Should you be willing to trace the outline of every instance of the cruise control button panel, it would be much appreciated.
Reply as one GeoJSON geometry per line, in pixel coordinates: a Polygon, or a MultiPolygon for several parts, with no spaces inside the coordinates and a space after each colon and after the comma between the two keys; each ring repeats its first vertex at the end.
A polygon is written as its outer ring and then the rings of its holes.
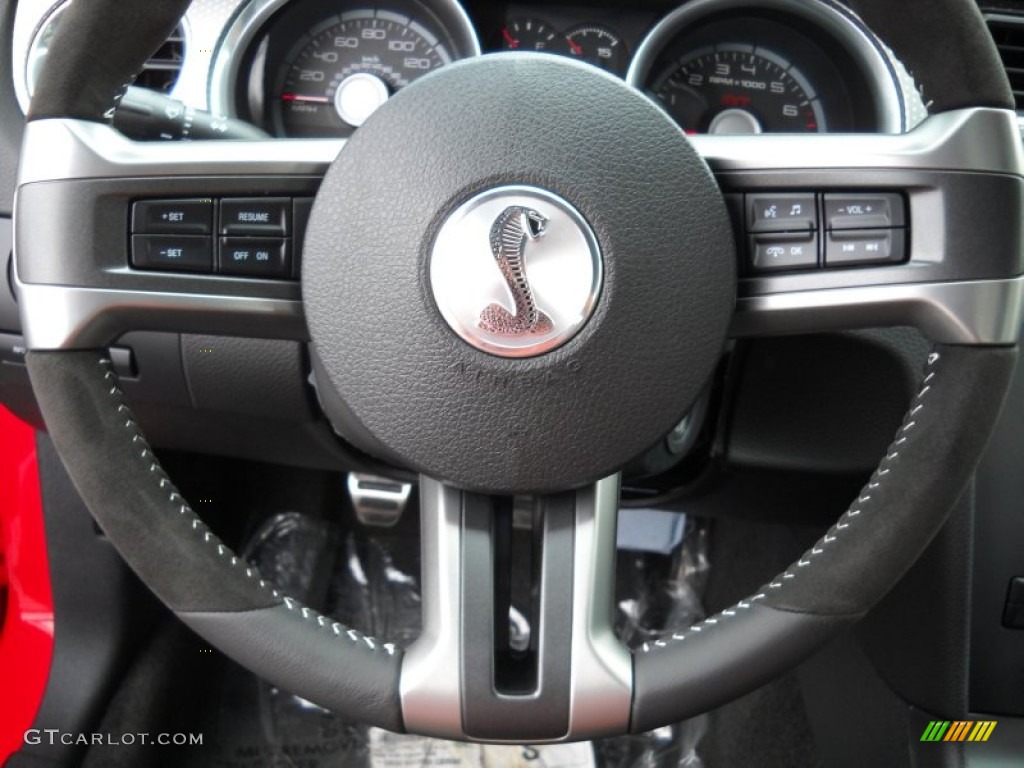
{"type": "Polygon", "coordinates": [[[781,271],[801,271],[898,263],[906,261],[908,249],[907,219],[905,197],[899,192],[816,190],[726,194],[734,225],[742,236],[737,239],[747,245],[742,271],[749,275],[781,271]]]}
{"type": "Polygon", "coordinates": [[[130,214],[130,264],[134,269],[202,273],[215,273],[232,276],[271,279],[294,279],[298,273],[297,258],[311,208],[312,198],[268,197],[240,198],[211,198],[139,200],[132,204],[130,214]]]}

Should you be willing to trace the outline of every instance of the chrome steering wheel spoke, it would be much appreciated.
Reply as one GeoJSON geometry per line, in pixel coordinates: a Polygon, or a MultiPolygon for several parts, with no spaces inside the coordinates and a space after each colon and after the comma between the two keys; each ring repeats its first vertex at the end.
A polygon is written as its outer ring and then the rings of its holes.
{"type": "Polygon", "coordinates": [[[513,532],[512,499],[465,492],[423,476],[421,484],[423,632],[403,658],[401,693],[404,721],[411,730],[445,738],[497,741],[581,739],[622,732],[628,728],[632,696],[632,662],[628,650],[616,639],[612,627],[619,477],[613,476],[576,491],[520,500],[520,509],[529,509],[533,527],[534,576],[525,591],[536,596],[527,618],[529,638],[508,635],[510,569],[523,567],[523,555],[510,545],[513,532]]]}

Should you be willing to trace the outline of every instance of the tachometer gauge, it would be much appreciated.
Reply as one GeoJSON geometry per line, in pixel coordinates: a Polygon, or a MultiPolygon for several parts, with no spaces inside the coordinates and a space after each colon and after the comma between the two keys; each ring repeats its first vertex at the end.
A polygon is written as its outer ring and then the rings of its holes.
{"type": "Polygon", "coordinates": [[[355,10],[330,19],[314,29],[294,47],[285,59],[271,107],[271,116],[279,135],[298,137],[346,134],[359,126],[396,91],[428,72],[453,61],[451,53],[427,28],[406,16],[385,11],[355,10]]]}
{"type": "Polygon", "coordinates": [[[628,58],[628,53],[619,36],[611,30],[602,26],[589,24],[576,27],[566,32],[564,36],[568,49],[568,53],[571,57],[578,58],[612,72],[619,73],[623,72],[628,58]]]}
{"type": "Polygon", "coordinates": [[[824,113],[818,98],[806,77],[790,63],[773,53],[753,46],[726,44],[694,52],[671,66],[652,81],[652,90],[667,110],[686,131],[699,133],[824,132],[827,128],[824,113]]]}

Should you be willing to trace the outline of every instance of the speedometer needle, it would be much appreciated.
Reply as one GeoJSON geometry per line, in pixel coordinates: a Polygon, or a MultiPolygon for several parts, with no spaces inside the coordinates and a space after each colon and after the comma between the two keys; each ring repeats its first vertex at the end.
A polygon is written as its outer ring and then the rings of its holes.
{"type": "Polygon", "coordinates": [[[505,29],[502,29],[502,34],[508,45],[510,49],[515,49],[519,47],[519,41],[511,36],[506,27],[505,29]]]}
{"type": "Polygon", "coordinates": [[[286,101],[314,102],[319,103],[329,103],[330,99],[326,97],[311,96],[291,93],[285,93],[280,96],[281,100],[286,101]]]}

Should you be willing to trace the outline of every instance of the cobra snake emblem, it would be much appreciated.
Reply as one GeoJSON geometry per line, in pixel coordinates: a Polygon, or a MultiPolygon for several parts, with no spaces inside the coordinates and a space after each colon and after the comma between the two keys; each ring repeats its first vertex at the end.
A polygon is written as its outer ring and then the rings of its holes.
{"type": "Polygon", "coordinates": [[[538,307],[528,280],[525,267],[525,250],[528,242],[536,242],[545,235],[549,219],[534,209],[521,206],[510,206],[499,215],[492,226],[489,237],[492,254],[512,294],[515,312],[511,313],[498,303],[492,303],[483,310],[478,321],[479,327],[488,332],[507,335],[542,334],[552,330],[553,324],[550,318],[538,307]]]}

